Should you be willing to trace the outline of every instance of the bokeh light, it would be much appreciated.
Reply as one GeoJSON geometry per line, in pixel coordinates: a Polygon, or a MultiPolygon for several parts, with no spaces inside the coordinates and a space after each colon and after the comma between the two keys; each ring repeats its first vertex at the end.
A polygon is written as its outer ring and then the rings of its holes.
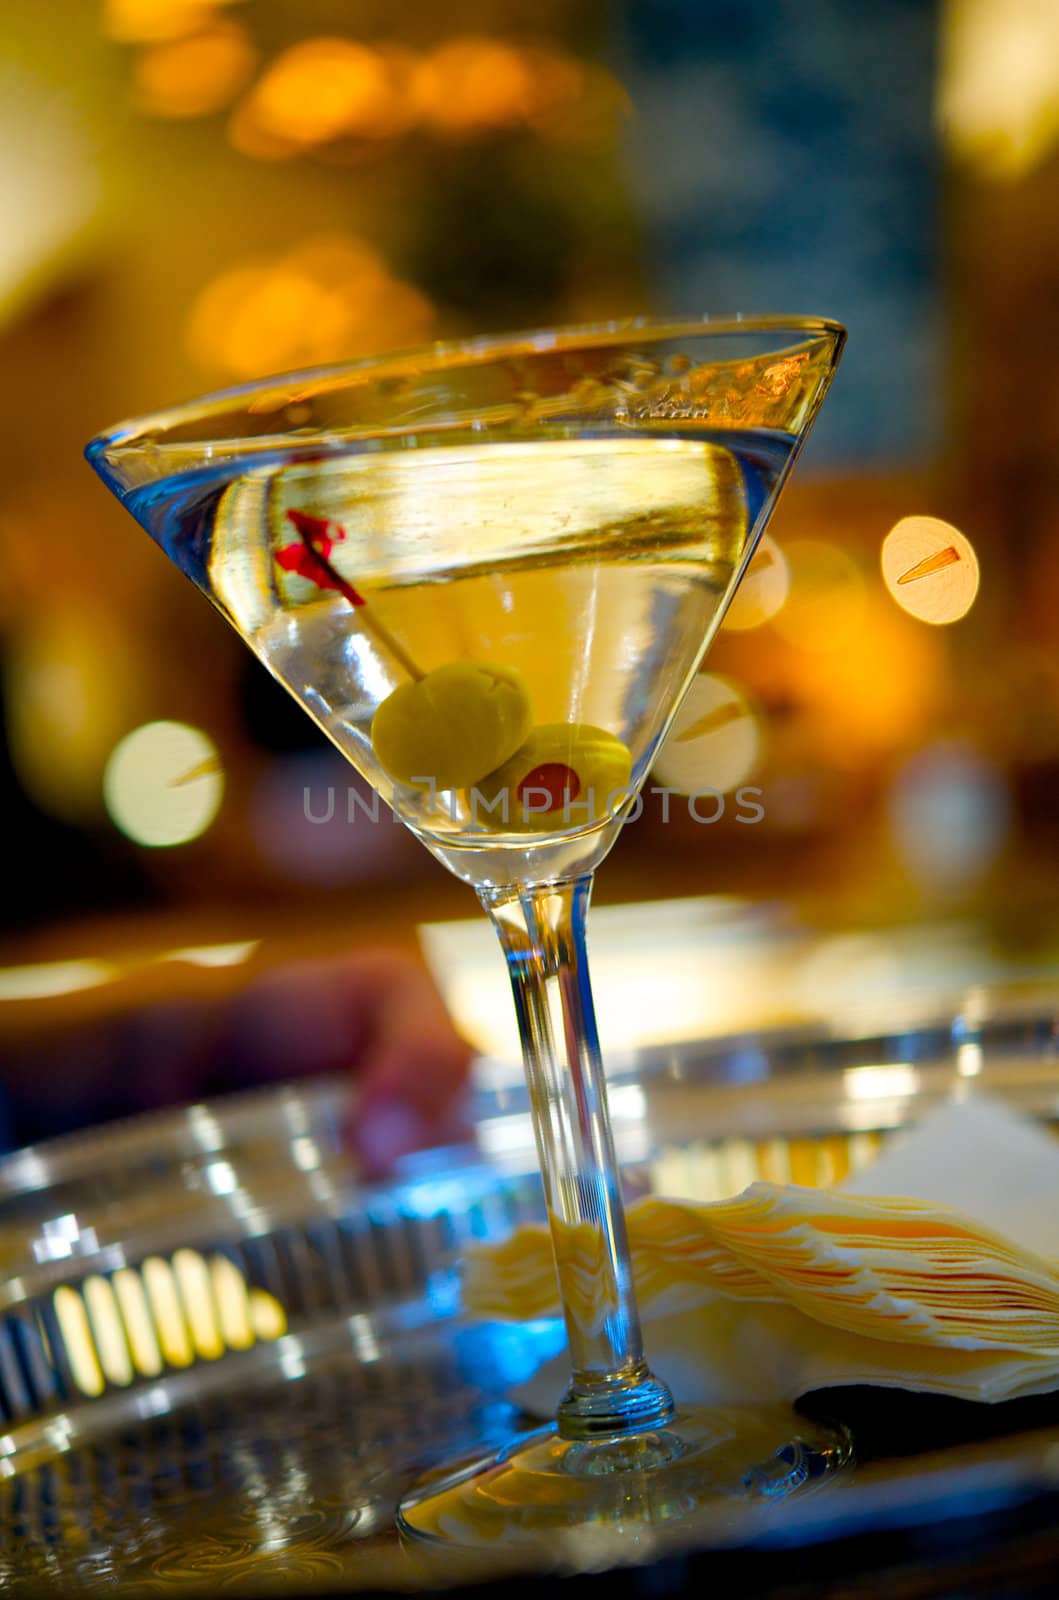
{"type": "Polygon", "coordinates": [[[0,970],[0,1002],[43,1000],[95,988],[111,980],[119,970],[112,963],[94,959],[83,959],[33,964],[0,970]]]}
{"type": "Polygon", "coordinates": [[[142,726],[126,736],[114,750],[104,771],[103,790],[106,809],[117,829],[137,843],[153,847],[174,846],[197,838],[208,828],[220,807],[224,785],[216,747],[202,731],[177,722],[159,721],[142,726]]]}
{"type": "Polygon", "coordinates": [[[451,37],[426,54],[385,40],[369,43],[341,37],[318,37],[300,41],[275,57],[234,111],[230,125],[230,140],[242,153],[262,159],[278,159],[351,142],[367,147],[419,128],[448,141],[479,139],[521,127],[565,143],[609,138],[629,106],[628,96],[610,72],[596,64],[583,64],[555,47],[479,36],[451,37]]]}
{"type": "Polygon", "coordinates": [[[34,298],[94,257],[94,233],[102,207],[101,179],[82,109],[68,97],[51,92],[46,79],[36,77],[5,57],[0,47],[0,199],[4,225],[0,232],[0,323],[5,329],[34,298]]]}
{"type": "Polygon", "coordinates": [[[901,608],[919,620],[936,625],[950,624],[965,616],[970,609],[978,592],[980,576],[976,555],[968,539],[952,525],[939,519],[923,516],[910,516],[898,522],[884,540],[881,555],[882,574],[888,591],[901,608]]]}
{"type": "Polygon", "coordinates": [[[946,662],[939,634],[915,626],[891,605],[880,589],[869,593],[859,613],[862,626],[844,639],[840,659],[831,650],[793,649],[772,666],[769,682],[770,696],[782,703],[794,700],[803,712],[791,733],[799,749],[831,771],[863,769],[866,763],[882,760],[924,734],[943,705],[948,690],[946,662]]]}
{"type": "Polygon", "coordinates": [[[91,604],[53,601],[27,609],[9,632],[4,697],[11,755],[22,786],[49,814],[74,823],[98,817],[101,776],[107,759],[119,737],[143,713],[142,675],[138,674],[134,643],[119,619],[91,604]]]}
{"type": "Polygon", "coordinates": [[[111,38],[122,43],[151,43],[179,38],[199,30],[221,9],[240,2],[238,0],[103,0],[102,17],[103,31],[111,38]]]}
{"type": "Polygon", "coordinates": [[[529,58],[513,45],[495,39],[470,37],[446,42],[424,61],[416,80],[416,96],[424,120],[441,136],[464,137],[518,125],[532,116],[535,108],[535,75],[529,58]]]}
{"type": "Polygon", "coordinates": [[[750,776],[759,757],[761,740],[760,721],[741,689],[727,679],[713,674],[700,673],[692,684],[666,740],[654,762],[653,772],[655,780],[684,794],[710,790],[722,795],[736,788],[750,776]]]}
{"type": "Polygon", "coordinates": [[[981,178],[997,181],[1016,181],[1041,164],[1059,143],[1059,9],[1054,0],[948,0],[943,13],[942,60],[938,94],[938,120],[951,153],[981,178]]]}
{"type": "Polygon", "coordinates": [[[159,43],[143,51],[133,67],[134,99],[139,109],[154,116],[176,118],[209,115],[227,106],[243,88],[256,68],[257,56],[244,27],[235,22],[221,19],[188,37],[159,43]]]}
{"type": "Polygon", "coordinates": [[[380,253],[365,241],[342,233],[311,237],[280,257],[255,259],[226,269],[205,286],[191,307],[186,332],[188,352],[204,370],[240,378],[323,363],[423,341],[434,319],[431,304],[417,288],[392,276],[380,253]]]}
{"type": "Polygon", "coordinates": [[[423,121],[438,136],[451,139],[468,139],[524,125],[543,135],[571,142],[612,134],[619,118],[630,110],[629,98],[613,75],[598,65],[582,63],[552,47],[470,36],[447,41],[423,60],[415,81],[415,95],[423,121]]]}
{"type": "Polygon", "coordinates": [[[822,541],[805,539],[784,544],[790,585],[786,602],[773,618],[772,625],[781,636],[801,650],[817,654],[831,654],[844,648],[862,629],[867,599],[867,585],[855,560],[842,548],[822,541]]]}
{"type": "Polygon", "coordinates": [[[786,557],[774,539],[767,533],[762,537],[725,616],[723,628],[736,632],[751,630],[770,620],[785,605],[790,589],[790,573],[786,557]]]}
{"type": "Polygon", "coordinates": [[[992,867],[1007,838],[1011,821],[1010,797],[1004,773],[970,745],[940,741],[917,752],[898,772],[889,799],[890,828],[897,852],[909,873],[923,886],[939,892],[972,888],[992,867]]]}
{"type": "Polygon", "coordinates": [[[412,58],[405,52],[388,51],[344,38],[314,38],[289,47],[270,63],[241,107],[232,127],[233,142],[247,154],[290,153],[341,138],[385,139],[404,131],[417,117],[408,87],[412,58]]]}

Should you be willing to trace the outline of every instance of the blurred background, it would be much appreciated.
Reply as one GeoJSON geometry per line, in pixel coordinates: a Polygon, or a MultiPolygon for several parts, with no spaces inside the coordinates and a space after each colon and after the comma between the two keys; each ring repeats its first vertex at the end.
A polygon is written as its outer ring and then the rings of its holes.
{"type": "MultiPolygon", "coordinates": [[[[600,874],[601,903],[722,895],[708,921],[716,952],[732,949],[731,929],[799,930],[812,942],[815,984],[857,985],[906,950],[921,971],[924,926],[961,983],[973,958],[1014,972],[1052,969],[1059,946],[1059,12],[1054,0],[879,0],[869,10],[830,0],[448,0],[65,0],[61,9],[0,0],[0,676],[0,783],[7,844],[0,932],[0,1043],[16,1075],[42,1030],[80,1028],[114,1011],[212,993],[263,962],[478,915],[472,897],[397,826],[311,822],[303,798],[351,783],[339,757],[95,479],[80,456],[87,438],[115,420],[260,374],[466,334],[657,312],[810,312],[840,318],[851,337],[832,395],[679,730],[659,761],[658,781],[726,797],[709,824],[650,800],[600,874]],[[764,815],[748,825],[746,786],[764,815]]],[[[687,1030],[725,1025],[700,937],[687,1030]]],[[[750,1022],[802,1005],[775,973],[743,994],[750,1022]]],[[[453,980],[465,1026],[498,1051],[491,1010],[453,980]]],[[[614,943],[635,966],[637,916],[625,911],[614,943]]],[[[643,927],[683,925],[651,906],[643,927]]],[[[51,1130],[21,1118],[10,1139],[51,1130]]]]}

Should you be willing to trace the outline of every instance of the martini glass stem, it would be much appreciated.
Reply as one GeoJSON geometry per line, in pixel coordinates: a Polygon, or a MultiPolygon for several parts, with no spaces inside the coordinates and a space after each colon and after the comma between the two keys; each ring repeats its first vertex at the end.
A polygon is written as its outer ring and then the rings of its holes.
{"type": "Polygon", "coordinates": [[[481,891],[481,898],[498,932],[512,983],[573,1370],[571,1384],[559,1407],[559,1431],[566,1439],[583,1440],[641,1432],[663,1426],[673,1415],[672,1396],[646,1365],[631,1272],[627,1234],[587,964],[584,925],[593,879],[586,877],[508,892],[481,891]]]}

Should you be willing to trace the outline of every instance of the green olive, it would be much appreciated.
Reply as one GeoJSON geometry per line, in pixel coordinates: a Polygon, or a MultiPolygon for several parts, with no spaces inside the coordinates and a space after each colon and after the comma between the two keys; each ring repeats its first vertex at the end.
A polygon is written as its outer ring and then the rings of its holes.
{"type": "Polygon", "coordinates": [[[631,776],[631,754],[624,742],[605,730],[588,724],[559,723],[536,726],[522,746],[509,760],[475,784],[475,814],[478,821],[496,830],[544,832],[596,823],[614,812],[628,793],[631,776]]]}
{"type": "Polygon", "coordinates": [[[530,697],[521,674],[514,668],[473,661],[451,662],[397,688],[377,709],[371,726],[371,740],[377,760],[387,774],[398,783],[445,790],[469,787],[512,755],[525,740],[532,721],[530,697]]]}

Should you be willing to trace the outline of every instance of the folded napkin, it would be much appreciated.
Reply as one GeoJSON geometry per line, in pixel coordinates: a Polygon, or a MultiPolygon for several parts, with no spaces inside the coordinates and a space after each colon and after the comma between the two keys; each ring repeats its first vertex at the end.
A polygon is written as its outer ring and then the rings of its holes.
{"type": "MultiPolygon", "coordinates": [[[[679,1400],[708,1404],[788,1402],[817,1387],[867,1383],[992,1402],[1059,1389],[1059,1141],[1003,1104],[980,1096],[947,1106],[927,1117],[839,1191],[756,1183],[735,1199],[709,1204],[650,1197],[630,1208],[628,1219],[633,1267],[652,1364],[668,1380],[679,1400]],[[885,1198],[895,1190],[918,1198],[885,1198]]],[[[550,1235],[544,1226],[523,1227],[502,1244],[477,1248],[468,1264],[464,1298],[471,1313],[508,1319],[540,1318],[560,1312],[550,1235]]],[[[600,1239],[590,1224],[559,1229],[558,1248],[574,1268],[573,1314],[589,1329],[609,1310],[596,1293],[600,1239]]],[[[564,1384],[562,1363],[545,1367],[520,1398],[534,1409],[550,1411],[564,1384]]]]}

